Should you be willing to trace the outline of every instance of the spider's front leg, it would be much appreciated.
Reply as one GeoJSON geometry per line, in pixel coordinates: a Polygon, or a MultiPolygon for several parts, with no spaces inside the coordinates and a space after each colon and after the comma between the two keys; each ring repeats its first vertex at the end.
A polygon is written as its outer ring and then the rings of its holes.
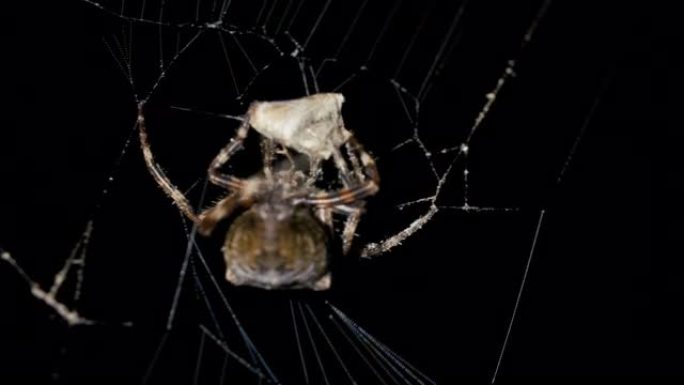
{"type": "Polygon", "coordinates": [[[318,192],[310,195],[303,200],[306,204],[321,206],[349,205],[373,195],[379,190],[379,176],[375,162],[370,155],[365,151],[354,137],[349,138],[349,144],[355,160],[357,156],[361,164],[360,170],[355,170],[360,176],[358,177],[350,172],[341,158],[335,157],[336,166],[342,175],[341,176],[344,186],[342,189],[332,192],[318,192]]]}
{"type": "Polygon", "coordinates": [[[199,215],[198,232],[205,236],[209,236],[219,222],[228,216],[240,205],[244,203],[241,197],[241,191],[236,191],[231,193],[217,203],[212,207],[204,211],[199,215]]]}
{"type": "Polygon", "coordinates": [[[319,206],[314,208],[317,218],[334,232],[333,217],[332,219],[333,212],[339,213],[346,216],[344,228],[341,235],[342,239],[342,249],[343,255],[348,254],[352,244],[356,229],[360,221],[361,214],[363,213],[363,209],[360,207],[345,205],[341,205],[337,206],[319,206]]]}
{"type": "MultiPolygon", "coordinates": [[[[217,155],[213,160],[208,170],[209,180],[216,185],[229,189],[232,192],[212,207],[200,214],[198,223],[199,227],[198,231],[203,235],[209,235],[220,221],[228,216],[234,211],[237,206],[247,203],[249,197],[244,195],[244,188],[246,184],[244,180],[228,174],[222,173],[220,169],[225,165],[233,154],[242,148],[243,143],[247,136],[250,127],[248,118],[246,118],[240,126],[235,136],[217,155]]],[[[263,141],[262,145],[264,160],[272,161],[273,156],[273,144],[269,141],[263,141]]]]}
{"type": "Polygon", "coordinates": [[[363,207],[359,205],[344,205],[328,206],[324,205],[322,206],[317,206],[314,210],[319,220],[333,231],[334,231],[333,218],[332,219],[333,212],[344,215],[345,217],[344,227],[341,234],[342,242],[342,251],[344,256],[350,251],[352,243],[363,212],[363,207]]]}
{"type": "Polygon", "coordinates": [[[357,227],[363,212],[363,199],[376,194],[379,188],[379,177],[375,163],[371,156],[366,152],[354,137],[350,137],[346,145],[348,156],[352,166],[350,171],[342,155],[339,151],[333,153],[335,164],[340,174],[340,178],[344,188],[334,192],[320,192],[309,195],[305,200],[305,202],[346,216],[344,228],[342,232],[342,241],[343,253],[347,254],[351,248],[357,227]]]}
{"type": "MultiPolygon", "coordinates": [[[[144,111],[144,102],[138,106],[137,126],[139,131],[139,137],[144,158],[148,170],[162,190],[171,198],[182,213],[199,226],[201,234],[207,234],[212,231],[218,221],[230,214],[240,201],[241,193],[235,192],[222,200],[215,206],[198,216],[195,212],[185,195],[171,182],[156,162],[149,143],[144,111]]],[[[213,160],[209,169],[209,177],[211,182],[223,187],[236,191],[241,190],[244,184],[242,180],[233,176],[221,173],[220,169],[228,160],[232,154],[239,150],[248,132],[250,122],[246,118],[238,130],[236,135],[227,146],[225,146],[213,160]]]]}
{"type": "Polygon", "coordinates": [[[341,213],[346,216],[344,228],[342,232],[342,242],[343,254],[347,255],[351,247],[352,243],[363,212],[363,208],[360,206],[341,205],[333,207],[335,211],[341,213]]]}
{"type": "Polygon", "coordinates": [[[137,125],[139,132],[139,138],[145,162],[148,170],[162,190],[171,198],[182,213],[195,223],[200,222],[188,200],[185,196],[168,178],[156,162],[149,142],[145,119],[143,111],[144,103],[140,103],[138,107],[137,125]]]}
{"type": "Polygon", "coordinates": [[[248,119],[245,119],[238,129],[238,130],[235,136],[217,155],[212,161],[208,171],[209,179],[211,182],[219,186],[232,190],[239,190],[243,188],[245,182],[241,179],[231,175],[220,172],[221,167],[227,163],[230,157],[236,152],[241,149],[244,141],[247,136],[250,127],[248,119]]]}

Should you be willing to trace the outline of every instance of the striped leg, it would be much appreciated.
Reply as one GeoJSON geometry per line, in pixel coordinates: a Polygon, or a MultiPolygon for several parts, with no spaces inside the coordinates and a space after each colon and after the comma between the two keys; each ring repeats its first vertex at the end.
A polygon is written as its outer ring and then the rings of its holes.
{"type": "MultiPolygon", "coordinates": [[[[313,193],[302,201],[305,203],[313,205],[332,206],[342,204],[350,204],[375,194],[379,189],[379,177],[376,165],[371,157],[352,136],[349,141],[350,154],[357,156],[362,166],[361,172],[363,179],[353,185],[345,187],[332,193],[324,192],[313,193]]],[[[339,164],[344,162],[336,157],[335,159],[338,169],[343,170],[347,170],[346,165],[339,164]]],[[[347,177],[342,181],[349,180],[357,180],[357,177],[351,178],[347,177]]]]}
{"type": "Polygon", "coordinates": [[[232,192],[231,194],[224,198],[215,205],[201,213],[199,217],[200,220],[198,226],[199,233],[205,236],[209,236],[218,223],[233,212],[239,205],[245,203],[241,201],[239,192],[232,192]]]}
{"type": "Polygon", "coordinates": [[[364,151],[362,147],[355,138],[351,137],[345,145],[347,150],[347,155],[352,166],[352,171],[348,169],[346,162],[339,152],[334,153],[334,160],[344,187],[340,190],[331,193],[325,192],[318,192],[307,197],[304,202],[321,208],[330,209],[346,216],[344,228],[342,232],[342,241],[343,253],[347,254],[351,248],[357,227],[363,212],[363,202],[358,202],[365,198],[374,195],[379,190],[379,176],[375,163],[369,154],[364,151]]]}
{"type": "Polygon", "coordinates": [[[242,148],[242,144],[248,133],[249,129],[249,121],[245,120],[240,126],[236,135],[218,154],[213,160],[208,170],[209,180],[216,185],[233,190],[238,190],[242,188],[244,184],[244,181],[234,176],[220,172],[220,169],[229,159],[233,154],[242,148]]]}
{"type": "Polygon", "coordinates": [[[342,240],[343,254],[347,254],[351,248],[356,231],[356,229],[360,221],[363,211],[362,207],[344,206],[349,208],[345,213],[347,216],[345,221],[345,225],[342,234],[342,240]]]}
{"type": "Polygon", "coordinates": [[[149,143],[144,114],[143,113],[144,103],[139,103],[138,108],[137,125],[139,132],[139,138],[145,162],[149,172],[157,183],[167,195],[171,198],[182,213],[195,223],[199,223],[199,219],[191,205],[185,196],[168,178],[155,160],[149,143]]]}

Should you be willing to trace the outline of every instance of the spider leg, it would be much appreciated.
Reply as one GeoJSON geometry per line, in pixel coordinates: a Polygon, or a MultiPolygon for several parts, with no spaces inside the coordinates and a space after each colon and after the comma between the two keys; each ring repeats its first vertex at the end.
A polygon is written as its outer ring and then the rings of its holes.
{"type": "Polygon", "coordinates": [[[378,192],[379,184],[379,178],[376,165],[371,156],[366,152],[355,138],[351,137],[345,145],[348,157],[352,167],[352,171],[350,171],[344,158],[339,151],[333,152],[333,159],[338,170],[344,187],[340,190],[332,193],[320,192],[313,194],[306,198],[303,202],[321,207],[331,209],[346,216],[344,227],[342,233],[342,243],[343,253],[347,254],[351,248],[356,229],[359,224],[363,210],[363,203],[359,201],[378,192]]]}
{"type": "MultiPolygon", "coordinates": [[[[353,168],[355,176],[356,176],[357,180],[363,180],[364,178],[363,168],[362,167],[356,152],[349,140],[345,144],[345,148],[347,149],[347,153],[353,168]]],[[[353,141],[356,141],[356,139],[352,137],[353,141]]]]}
{"type": "Polygon", "coordinates": [[[355,168],[355,170],[359,175],[359,177],[368,176],[377,186],[379,183],[379,177],[376,164],[372,157],[366,152],[356,138],[351,136],[346,144],[349,151],[349,155],[351,158],[355,168]],[[360,165],[358,164],[360,159],[360,165]]]}
{"type": "Polygon", "coordinates": [[[225,197],[212,207],[204,211],[199,215],[198,232],[203,235],[206,236],[210,235],[218,223],[223,219],[231,214],[239,205],[244,203],[241,199],[240,192],[233,192],[225,197]]]}
{"type": "Polygon", "coordinates": [[[282,171],[287,169],[289,172],[293,172],[297,169],[298,161],[291,153],[289,149],[285,145],[281,145],[279,149],[274,153],[282,155],[286,158],[288,166],[286,167],[281,163],[278,164],[277,171],[282,171]]]}
{"type": "Polygon", "coordinates": [[[338,205],[330,207],[326,206],[318,206],[315,211],[316,215],[323,224],[327,225],[332,230],[334,229],[332,216],[333,212],[339,213],[346,216],[344,228],[342,234],[342,246],[343,254],[345,255],[349,252],[357,226],[358,226],[363,210],[361,206],[338,205]]]}
{"type": "Polygon", "coordinates": [[[362,206],[356,206],[340,205],[334,207],[334,211],[343,213],[346,217],[343,231],[342,232],[342,240],[343,254],[348,254],[352,244],[355,233],[360,221],[363,210],[362,206]]]}
{"type": "MultiPolygon", "coordinates": [[[[349,138],[349,145],[352,153],[358,154],[358,158],[362,166],[360,172],[363,176],[362,180],[355,183],[351,182],[349,177],[343,179],[345,187],[335,192],[330,193],[324,192],[315,193],[302,200],[305,204],[329,206],[343,204],[350,204],[375,194],[379,188],[379,177],[376,165],[372,158],[362,147],[354,137],[349,138]],[[347,185],[346,179],[353,185],[347,185]]],[[[341,173],[348,172],[348,170],[342,159],[335,157],[336,165],[341,173]]]]}
{"type": "Polygon", "coordinates": [[[139,133],[139,138],[145,162],[149,172],[157,183],[167,195],[171,198],[182,213],[195,223],[200,222],[187,198],[168,178],[155,160],[148,140],[148,136],[143,111],[144,103],[140,103],[138,107],[137,125],[139,133]]]}
{"type": "Polygon", "coordinates": [[[369,243],[362,248],[361,257],[368,258],[382,254],[401,244],[406,239],[411,236],[423,227],[427,223],[431,220],[434,215],[438,212],[438,207],[433,204],[427,212],[411,223],[408,227],[388,238],[378,242],[369,243]]]}
{"type": "Polygon", "coordinates": [[[331,229],[333,229],[332,214],[332,209],[331,207],[327,207],[319,206],[321,207],[317,207],[315,211],[316,215],[320,221],[331,229]]]}
{"type": "Polygon", "coordinates": [[[339,176],[344,186],[347,187],[352,184],[350,177],[350,173],[347,167],[347,164],[339,150],[339,149],[335,148],[333,152],[333,158],[336,168],[337,166],[339,176]]]}
{"type": "Polygon", "coordinates": [[[231,175],[220,172],[220,168],[229,160],[229,158],[242,147],[243,142],[247,136],[249,129],[249,120],[245,119],[238,129],[238,130],[234,138],[223,148],[221,150],[213,160],[208,170],[209,180],[216,185],[229,189],[236,190],[241,189],[244,185],[244,181],[241,179],[231,175]]]}

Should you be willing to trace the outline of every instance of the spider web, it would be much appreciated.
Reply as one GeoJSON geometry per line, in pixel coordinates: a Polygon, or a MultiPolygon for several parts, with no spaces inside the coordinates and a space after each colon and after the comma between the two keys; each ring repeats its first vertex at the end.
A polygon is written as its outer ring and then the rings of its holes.
{"type": "MultiPolygon", "coordinates": [[[[102,102],[79,100],[73,104],[81,116],[77,122],[65,118],[59,124],[79,124],[98,134],[87,133],[76,143],[109,149],[99,157],[83,192],[76,194],[64,183],[68,211],[52,213],[68,217],[65,229],[50,236],[50,248],[3,243],[2,259],[13,268],[14,288],[28,287],[37,305],[26,312],[38,319],[55,318],[45,336],[66,322],[65,339],[56,343],[57,358],[45,347],[50,376],[69,381],[115,373],[125,381],[215,383],[341,383],[430,384],[470,377],[495,382],[505,366],[505,355],[548,209],[561,186],[608,83],[603,76],[587,83],[569,121],[560,123],[533,105],[516,101],[546,89],[533,82],[534,70],[547,63],[533,61],[549,43],[542,38],[551,9],[549,0],[510,5],[493,12],[479,3],[396,2],[388,6],[370,2],[306,1],[81,1],[69,6],[83,15],[83,26],[73,34],[83,36],[88,64],[95,69],[97,88],[83,94],[102,96],[102,102]],[[377,160],[382,181],[380,195],[371,199],[356,236],[357,254],[339,263],[330,293],[277,293],[230,287],[222,278],[221,239],[200,239],[148,176],[137,144],[136,109],[143,101],[156,161],[199,209],[221,196],[205,179],[206,165],[233,134],[250,101],[294,98],[318,92],[343,92],[345,123],[377,160]],[[437,357],[446,348],[454,360],[437,357]],[[455,317],[445,305],[459,310],[455,317]],[[543,127],[554,123],[554,133],[543,127]]],[[[251,143],[228,167],[236,175],[250,175],[259,170],[258,148],[251,143]]],[[[47,230],[60,224],[50,219],[47,230]]]]}

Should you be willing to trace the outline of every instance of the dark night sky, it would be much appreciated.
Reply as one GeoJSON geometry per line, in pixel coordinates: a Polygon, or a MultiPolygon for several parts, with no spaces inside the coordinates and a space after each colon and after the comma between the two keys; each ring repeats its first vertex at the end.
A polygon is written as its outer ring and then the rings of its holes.
{"type": "MultiPolygon", "coordinates": [[[[329,293],[277,293],[230,287],[222,278],[221,237],[198,240],[211,270],[274,371],[285,384],[302,383],[287,299],[309,304],[322,317],[327,315],[326,299],[440,384],[489,382],[507,329],[541,209],[545,214],[531,268],[497,383],[542,383],[598,378],[614,383],[630,377],[662,379],[683,377],[682,286],[681,220],[681,134],[670,121],[678,108],[669,98],[681,84],[680,65],[671,53],[679,36],[673,14],[650,5],[612,2],[586,4],[553,2],[529,46],[520,53],[517,46],[540,2],[534,1],[506,5],[474,1],[468,5],[429,95],[421,104],[418,133],[433,151],[460,143],[510,57],[519,57],[517,75],[503,88],[494,107],[470,144],[468,197],[473,205],[519,208],[513,212],[470,213],[444,210],[423,230],[395,251],[371,261],[340,260],[329,293]],[[555,181],[598,96],[598,103],[560,185],[555,181]]],[[[103,42],[122,36],[121,21],[76,0],[59,3],[25,2],[11,14],[10,32],[4,34],[5,98],[0,144],[0,247],[9,251],[35,280],[47,287],[91,218],[95,222],[78,312],[104,323],[99,326],[70,328],[30,294],[27,285],[8,264],[0,264],[0,383],[140,383],[161,339],[186,245],[181,220],[145,170],[135,133],[125,154],[119,157],[136,119],[132,93],[103,42]],[[130,320],[134,327],[118,326],[130,320]]],[[[409,222],[420,210],[395,211],[394,205],[431,194],[435,188],[424,158],[415,146],[396,151],[390,148],[412,134],[397,97],[387,83],[421,17],[427,11],[427,23],[397,80],[413,91],[421,81],[459,4],[404,2],[369,64],[345,89],[345,122],[378,159],[383,183],[379,196],[370,199],[357,242],[370,242],[409,222]]],[[[237,115],[246,109],[236,99],[216,35],[200,39],[155,93],[149,107],[151,139],[160,163],[178,185],[189,188],[232,132],[224,120],[171,110],[171,104],[237,115]]],[[[219,308],[219,321],[229,333],[236,333],[215,291],[204,297],[190,277],[184,285],[176,321],[149,381],[191,383],[198,356],[199,324],[211,325],[203,299],[219,308]]],[[[370,4],[339,57],[319,78],[323,91],[340,82],[364,61],[390,9],[370,4]]],[[[304,94],[295,62],[285,56],[257,79],[245,100],[295,97],[304,94]]],[[[334,2],[307,50],[314,62],[325,56],[348,26],[359,2],[334,2]]],[[[156,80],[156,27],[134,24],[133,72],[139,90],[156,80]]],[[[198,382],[218,384],[223,354],[207,340],[198,382]]],[[[439,204],[463,204],[462,162],[458,163],[439,204]]],[[[305,37],[321,7],[305,3],[292,34],[305,37]]],[[[274,56],[259,43],[245,38],[244,45],[255,63],[274,56]]],[[[237,1],[232,22],[248,26],[255,9],[237,1]]],[[[246,65],[229,42],[239,85],[250,81],[246,65]]],[[[329,355],[330,375],[341,383],[345,379],[329,355]]],[[[228,379],[247,375],[231,360],[228,379]]],[[[442,171],[450,158],[434,153],[434,164],[442,171]]],[[[230,169],[245,175],[257,170],[253,165],[230,169]]],[[[201,282],[209,286],[209,277],[195,264],[201,282]]],[[[290,44],[280,35],[276,44],[290,51],[290,44]]],[[[312,356],[308,360],[315,383],[315,362],[312,356]]],[[[63,289],[73,292],[73,276],[63,289]]],[[[360,383],[373,383],[358,373],[360,383]]],[[[193,31],[180,29],[186,39],[193,31]]]]}

